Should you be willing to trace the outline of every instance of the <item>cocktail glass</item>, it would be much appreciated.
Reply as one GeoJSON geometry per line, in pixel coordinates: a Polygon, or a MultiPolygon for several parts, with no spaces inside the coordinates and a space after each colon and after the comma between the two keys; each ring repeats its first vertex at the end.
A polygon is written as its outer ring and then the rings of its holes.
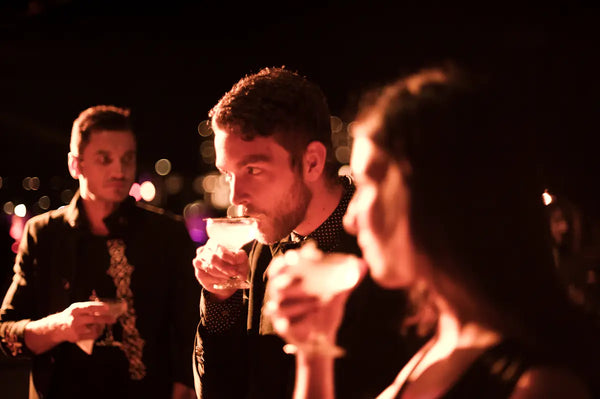
{"type": "MultiPolygon", "coordinates": [[[[77,341],[76,344],[85,352],[91,356],[94,345],[101,346],[117,346],[121,344],[114,340],[113,331],[113,325],[105,325],[103,334],[96,340],[92,339],[86,339],[77,341]]],[[[128,307],[125,299],[119,298],[97,298],[94,293],[92,300],[102,302],[108,305],[110,314],[116,318],[118,318],[126,312],[128,307]]]]}
{"type": "MultiPolygon", "coordinates": [[[[289,270],[291,274],[302,278],[302,287],[306,293],[317,296],[322,303],[327,303],[335,296],[343,292],[352,290],[361,280],[366,271],[366,266],[360,258],[350,254],[335,253],[325,254],[319,251],[314,242],[308,242],[300,250],[285,252],[286,264],[291,266],[289,270]]],[[[295,354],[301,349],[304,353],[313,354],[324,354],[335,357],[343,356],[345,352],[343,348],[329,342],[324,332],[315,327],[311,329],[306,340],[302,342],[290,342],[284,346],[284,351],[289,354],[295,354]]],[[[315,317],[330,317],[325,314],[315,317]]],[[[319,322],[315,322],[313,326],[318,326],[319,322]]]]}
{"type": "MultiPolygon", "coordinates": [[[[206,218],[206,229],[208,237],[215,240],[219,244],[232,251],[236,251],[242,248],[246,244],[255,239],[257,235],[257,223],[255,218],[239,216],[234,217],[206,218]]],[[[244,279],[237,276],[233,276],[226,282],[214,284],[212,288],[219,289],[235,288],[238,289],[245,289],[250,287],[250,283],[248,279],[244,279]]]]}
{"type": "MultiPolygon", "coordinates": [[[[98,298],[98,301],[102,302],[108,305],[110,314],[117,319],[124,314],[125,314],[128,308],[127,301],[123,298],[98,298]]],[[[115,341],[113,334],[113,325],[107,325],[104,332],[103,336],[94,343],[98,346],[116,346],[121,345],[115,341]]]]}

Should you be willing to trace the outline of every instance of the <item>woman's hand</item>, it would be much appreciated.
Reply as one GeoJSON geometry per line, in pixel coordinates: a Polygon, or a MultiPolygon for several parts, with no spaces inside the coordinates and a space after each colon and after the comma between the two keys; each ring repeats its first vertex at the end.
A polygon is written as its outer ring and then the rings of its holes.
{"type": "MultiPolygon", "coordinates": [[[[294,344],[299,347],[308,341],[310,336],[316,333],[325,338],[330,345],[335,343],[337,333],[343,317],[345,304],[351,290],[347,289],[330,297],[311,292],[310,288],[305,285],[307,278],[301,273],[316,266],[325,268],[330,266],[333,258],[337,262],[354,262],[349,267],[356,266],[357,258],[351,255],[325,255],[313,246],[305,246],[298,250],[289,250],[283,256],[279,256],[273,259],[267,270],[268,277],[267,292],[269,300],[266,304],[265,311],[271,318],[275,331],[289,343],[294,344]]],[[[366,266],[361,262],[361,279],[366,272],[366,266]]]]}

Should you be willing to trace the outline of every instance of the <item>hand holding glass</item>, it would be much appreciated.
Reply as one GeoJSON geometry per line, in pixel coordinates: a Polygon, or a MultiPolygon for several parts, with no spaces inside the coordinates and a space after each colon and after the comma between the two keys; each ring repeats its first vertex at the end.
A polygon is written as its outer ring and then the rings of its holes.
{"type": "MultiPolygon", "coordinates": [[[[257,226],[256,219],[248,217],[224,217],[220,218],[206,218],[206,229],[208,237],[215,240],[219,244],[231,251],[236,251],[242,248],[246,244],[256,238],[257,232],[257,226]]],[[[212,288],[219,289],[224,289],[231,288],[244,289],[250,287],[250,282],[246,279],[242,279],[236,276],[230,278],[227,282],[223,283],[214,284],[212,288]]]]}
{"type": "MultiPolygon", "coordinates": [[[[318,250],[313,242],[308,242],[299,250],[286,252],[284,256],[285,264],[290,267],[285,272],[295,277],[300,277],[302,288],[306,294],[317,296],[321,303],[325,304],[329,302],[338,294],[349,291],[357,285],[366,272],[366,266],[360,259],[353,255],[337,253],[333,254],[325,254],[318,250]]],[[[307,339],[303,342],[290,342],[284,346],[284,352],[289,353],[296,353],[300,350],[307,354],[318,354],[336,357],[344,356],[344,349],[329,342],[325,331],[319,329],[320,322],[316,319],[311,327],[307,339]]],[[[331,317],[327,313],[321,317],[331,317]]]]}
{"type": "MultiPolygon", "coordinates": [[[[86,340],[81,340],[76,343],[83,351],[90,355],[92,354],[94,343],[99,346],[113,346],[114,340],[112,329],[112,325],[106,325],[103,338],[96,341],[92,339],[86,340]]],[[[108,314],[112,315],[116,319],[125,313],[128,307],[125,299],[117,298],[96,298],[95,301],[102,302],[108,306],[108,314]]]]}

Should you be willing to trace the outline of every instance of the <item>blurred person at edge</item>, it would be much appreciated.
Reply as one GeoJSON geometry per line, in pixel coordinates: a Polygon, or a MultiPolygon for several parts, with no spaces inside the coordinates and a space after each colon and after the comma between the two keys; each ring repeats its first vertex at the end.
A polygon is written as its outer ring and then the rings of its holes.
{"type": "Polygon", "coordinates": [[[144,398],[187,399],[195,397],[190,359],[197,318],[197,303],[200,294],[190,264],[196,250],[181,218],[146,204],[138,203],[128,194],[136,173],[136,141],[129,110],[113,106],[99,105],[83,110],[73,124],[67,165],[72,177],[79,180],[79,188],[69,205],[32,218],[27,222],[16,259],[12,284],[5,296],[0,315],[1,352],[8,357],[32,357],[30,398],[64,399],[73,398],[144,398]],[[128,306],[122,316],[114,316],[102,298],[112,298],[124,301],[128,306]],[[80,346],[86,342],[93,347],[80,346]]]}
{"type": "Polygon", "coordinates": [[[586,313],[600,324],[600,288],[599,281],[600,259],[598,255],[597,222],[588,214],[584,215],[580,206],[568,199],[563,193],[559,195],[552,195],[553,200],[546,207],[550,228],[555,266],[559,278],[563,283],[571,300],[583,308],[586,313]]]}
{"type": "MultiPolygon", "coordinates": [[[[215,135],[216,166],[229,180],[232,204],[244,206],[245,214],[258,218],[258,239],[237,252],[232,252],[210,240],[198,250],[194,263],[197,278],[202,286],[201,319],[196,340],[195,372],[197,394],[205,399],[240,398],[291,398],[294,386],[294,357],[283,352],[284,341],[276,335],[268,318],[264,316],[265,288],[269,284],[264,271],[274,256],[311,239],[324,252],[360,253],[355,238],[343,230],[342,219],[355,188],[350,178],[337,175],[337,165],[332,159],[331,126],[328,104],[320,88],[298,73],[285,68],[265,68],[256,73],[245,76],[224,95],[209,113],[215,135]],[[216,289],[212,286],[235,275],[245,278],[249,273],[251,277],[250,290],[216,289]]],[[[337,337],[347,354],[335,362],[340,382],[338,395],[343,398],[371,398],[386,386],[395,373],[390,371],[402,365],[414,353],[406,338],[399,338],[404,312],[405,294],[404,290],[385,290],[377,286],[368,275],[347,302],[346,315],[337,337]]]]}
{"type": "MultiPolygon", "coordinates": [[[[598,332],[573,303],[569,302],[554,273],[548,225],[543,206],[533,137],[536,110],[517,90],[509,90],[518,75],[495,71],[449,64],[422,70],[387,85],[376,95],[367,96],[358,113],[350,164],[358,187],[343,222],[347,230],[356,235],[373,278],[382,286],[419,291],[421,314],[438,315],[435,333],[377,398],[598,398],[598,332]]],[[[325,304],[306,293],[284,257],[277,257],[269,267],[271,316],[278,334],[291,341],[303,341],[311,327],[306,321],[322,320],[320,327],[334,338],[345,294],[325,304]]],[[[321,355],[310,355],[298,352],[295,398],[334,398],[332,359],[321,355]]]]}

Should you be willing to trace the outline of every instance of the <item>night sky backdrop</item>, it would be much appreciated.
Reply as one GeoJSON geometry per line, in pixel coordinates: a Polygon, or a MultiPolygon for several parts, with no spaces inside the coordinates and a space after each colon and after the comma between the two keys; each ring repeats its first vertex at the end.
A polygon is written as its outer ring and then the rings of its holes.
{"type": "MultiPolygon", "coordinates": [[[[174,172],[191,179],[212,169],[199,156],[200,137],[196,129],[214,103],[242,76],[268,66],[288,66],[320,84],[328,97],[332,113],[350,122],[358,96],[366,89],[407,72],[448,59],[504,66],[524,72],[524,91],[537,90],[537,108],[544,113],[539,128],[549,187],[566,195],[585,206],[586,212],[597,216],[599,163],[597,153],[599,81],[597,7],[578,6],[576,2],[548,3],[537,9],[524,9],[521,2],[484,2],[480,9],[468,7],[397,5],[410,2],[337,1],[295,2],[166,1],[158,4],[147,1],[85,0],[0,0],[0,207],[8,201],[33,201],[43,193],[48,194],[50,177],[60,176],[63,186],[77,186],[69,177],[66,164],[71,123],[81,110],[100,103],[130,107],[138,133],[140,169],[149,168],[159,158],[170,158],[174,172]],[[21,181],[27,176],[38,176],[42,184],[37,192],[23,190],[21,181]]],[[[10,249],[9,220],[0,208],[1,269],[8,277],[14,256],[10,249]]],[[[165,205],[178,213],[186,202],[196,199],[190,189],[176,201],[165,205]]]]}
{"type": "MultiPolygon", "coordinates": [[[[593,137],[597,133],[598,81],[597,8],[554,3],[542,8],[525,10],[506,3],[493,9],[402,6],[379,2],[280,2],[241,3],[174,0],[160,4],[138,1],[92,0],[1,1],[0,23],[0,201],[31,201],[47,188],[51,176],[64,177],[63,186],[77,186],[67,174],[66,159],[71,123],[80,111],[94,104],[107,103],[131,108],[139,139],[140,169],[148,169],[160,158],[171,159],[173,171],[191,179],[212,169],[198,155],[202,139],[197,132],[198,123],[206,119],[209,108],[242,76],[266,66],[285,66],[298,71],[320,84],[328,97],[333,114],[351,121],[357,97],[366,89],[407,72],[448,59],[508,66],[524,73],[525,90],[540,90],[536,100],[545,114],[540,127],[552,187],[590,203],[599,171],[593,137]],[[42,182],[38,193],[25,192],[20,184],[26,176],[38,176],[42,182]]],[[[190,190],[178,200],[165,205],[178,212],[194,195],[190,190]]]]}

